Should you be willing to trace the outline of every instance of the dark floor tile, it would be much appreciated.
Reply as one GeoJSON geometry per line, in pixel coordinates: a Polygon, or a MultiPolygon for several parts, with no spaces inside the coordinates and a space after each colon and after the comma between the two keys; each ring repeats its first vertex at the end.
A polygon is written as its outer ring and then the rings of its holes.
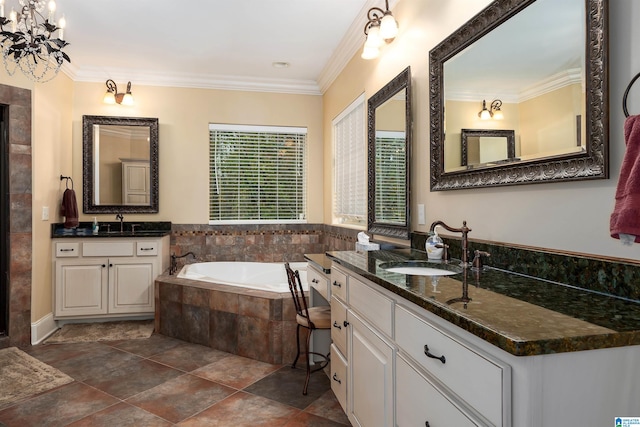
{"type": "Polygon", "coordinates": [[[270,427],[282,426],[300,411],[291,407],[260,396],[245,393],[240,391],[218,403],[206,410],[178,424],[178,426],[196,427],[200,426],[205,427],[230,427],[253,427],[257,426],[270,427]]]}
{"type": "Polygon", "coordinates": [[[173,424],[139,408],[123,403],[115,405],[70,424],[69,427],[167,427],[173,426],[173,424]]]}
{"type": "Polygon", "coordinates": [[[345,424],[338,423],[329,419],[320,417],[316,415],[304,412],[301,412],[283,426],[286,427],[343,427],[345,424]]]}
{"type": "Polygon", "coordinates": [[[139,356],[124,352],[104,344],[100,345],[84,352],[60,361],[49,363],[78,381],[83,381],[85,379],[107,374],[115,370],[119,367],[129,365],[137,361],[142,360],[139,356]]]}
{"type": "Polygon", "coordinates": [[[330,419],[340,424],[347,425],[351,425],[346,414],[344,412],[333,391],[328,390],[321,396],[307,407],[305,408],[305,412],[311,413],[321,417],[330,419]]]}
{"type": "Polygon", "coordinates": [[[175,378],[131,398],[127,402],[172,422],[176,423],[196,414],[237,391],[233,389],[189,374],[185,374],[179,377],[175,378]]]}
{"type": "Polygon", "coordinates": [[[175,347],[155,355],[150,359],[174,368],[189,372],[206,365],[217,361],[229,356],[229,353],[224,352],[200,345],[187,343],[184,342],[175,347]]]}
{"type": "Polygon", "coordinates": [[[250,385],[279,369],[281,365],[274,365],[243,357],[234,355],[230,356],[202,367],[192,372],[193,374],[206,379],[224,384],[237,389],[241,389],[250,385]]]}
{"type": "Polygon", "coordinates": [[[74,358],[89,353],[94,353],[103,351],[108,348],[103,344],[95,342],[90,342],[88,343],[72,343],[50,344],[41,344],[26,348],[24,351],[43,362],[48,364],[55,365],[68,359],[74,358]]]}
{"type": "Polygon", "coordinates": [[[96,389],[81,383],[74,382],[11,407],[0,412],[0,422],[9,427],[30,427],[63,426],[115,404],[118,400],[96,389]]]}
{"type": "Polygon", "coordinates": [[[277,401],[303,410],[330,389],[330,382],[327,376],[321,371],[311,374],[307,395],[302,394],[306,373],[305,369],[293,369],[288,366],[285,366],[272,374],[246,388],[245,391],[272,399],[277,401]]]}
{"type": "Polygon", "coordinates": [[[167,350],[171,349],[184,343],[183,341],[158,334],[154,334],[147,339],[140,339],[120,341],[115,343],[108,343],[112,346],[124,351],[138,355],[147,358],[155,355],[167,350]]]}
{"type": "Polygon", "coordinates": [[[88,378],[84,382],[122,400],[152,388],[169,380],[182,375],[181,371],[166,366],[149,360],[139,360],[118,366],[116,369],[108,370],[103,370],[88,378]]]}

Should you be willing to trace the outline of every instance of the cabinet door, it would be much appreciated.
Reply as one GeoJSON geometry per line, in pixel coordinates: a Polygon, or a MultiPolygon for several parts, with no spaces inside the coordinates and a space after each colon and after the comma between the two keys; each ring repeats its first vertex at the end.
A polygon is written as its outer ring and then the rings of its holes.
{"type": "Polygon", "coordinates": [[[109,272],[109,313],[143,313],[154,312],[154,306],[153,283],[155,275],[155,259],[139,259],[110,259],[109,272]]]}
{"type": "Polygon", "coordinates": [[[331,388],[334,393],[344,412],[347,413],[347,379],[348,365],[346,360],[335,345],[331,345],[331,388]]]}
{"type": "Polygon", "coordinates": [[[75,259],[73,260],[55,261],[56,278],[55,297],[55,307],[54,312],[55,316],[99,315],[107,313],[107,294],[108,290],[107,281],[107,259],[93,259],[89,260],[75,259]]]}
{"type": "Polygon", "coordinates": [[[350,375],[348,384],[349,396],[349,419],[354,425],[362,427],[387,426],[393,426],[393,347],[375,333],[359,317],[349,310],[347,313],[349,341],[349,369],[350,375]]]}
{"type": "Polygon", "coordinates": [[[346,358],[350,357],[347,351],[347,309],[343,303],[334,295],[333,295],[331,299],[331,338],[334,344],[346,358]]]}
{"type": "Polygon", "coordinates": [[[421,426],[438,427],[447,427],[451,426],[466,427],[482,425],[475,422],[458,408],[452,401],[421,374],[407,363],[402,357],[396,357],[396,383],[397,427],[421,426]]]}

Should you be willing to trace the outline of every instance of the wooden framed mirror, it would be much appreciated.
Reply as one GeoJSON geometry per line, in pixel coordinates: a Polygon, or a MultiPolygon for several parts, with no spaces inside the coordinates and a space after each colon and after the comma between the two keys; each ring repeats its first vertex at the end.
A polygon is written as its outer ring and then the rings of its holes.
{"type": "Polygon", "coordinates": [[[94,116],[84,115],[83,120],[83,213],[157,213],[159,205],[158,194],[158,118],[145,118],[94,116]]]}
{"type": "Polygon", "coordinates": [[[431,190],[436,191],[557,181],[564,181],[608,178],[608,135],[609,131],[608,94],[608,0],[496,0],[430,51],[430,108],[431,190]],[[516,152],[513,160],[489,165],[481,168],[469,168],[463,164],[461,138],[461,130],[474,128],[501,130],[510,129],[515,131],[516,152]],[[480,109],[499,100],[502,120],[480,120],[480,109]]]}
{"type": "Polygon", "coordinates": [[[409,66],[368,99],[368,229],[370,233],[402,239],[408,239],[410,231],[410,166],[412,135],[411,89],[411,72],[409,66]]]}

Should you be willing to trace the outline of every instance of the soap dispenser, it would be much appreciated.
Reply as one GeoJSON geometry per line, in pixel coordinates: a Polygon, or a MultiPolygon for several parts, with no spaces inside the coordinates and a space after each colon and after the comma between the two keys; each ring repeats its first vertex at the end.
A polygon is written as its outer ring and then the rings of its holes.
{"type": "Polygon", "coordinates": [[[93,219],[92,230],[93,234],[98,234],[99,230],[99,226],[98,224],[97,217],[93,217],[93,219]]]}
{"type": "Polygon", "coordinates": [[[434,230],[434,234],[429,237],[426,241],[425,248],[427,253],[428,259],[437,260],[441,260],[443,256],[444,246],[443,241],[438,234],[437,229],[437,225],[434,230]]]}

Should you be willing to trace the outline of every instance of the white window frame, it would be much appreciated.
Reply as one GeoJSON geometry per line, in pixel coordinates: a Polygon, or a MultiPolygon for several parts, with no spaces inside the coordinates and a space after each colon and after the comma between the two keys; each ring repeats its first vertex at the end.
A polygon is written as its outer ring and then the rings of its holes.
{"type": "Polygon", "coordinates": [[[359,228],[366,229],[367,221],[367,139],[365,94],[363,93],[347,107],[332,121],[333,159],[333,197],[332,222],[336,224],[353,226],[359,228]]]}
{"type": "Polygon", "coordinates": [[[210,195],[213,194],[213,188],[215,180],[213,176],[215,168],[212,161],[212,151],[211,131],[223,131],[253,133],[259,134],[264,133],[287,133],[304,134],[305,136],[303,147],[301,166],[301,183],[299,182],[302,188],[301,200],[303,213],[302,211],[297,219],[261,219],[257,218],[251,219],[212,219],[212,203],[209,199],[209,224],[214,225],[237,224],[278,224],[307,223],[308,214],[307,211],[307,206],[308,142],[307,137],[308,131],[306,127],[283,126],[241,125],[209,123],[209,189],[210,195]]]}

